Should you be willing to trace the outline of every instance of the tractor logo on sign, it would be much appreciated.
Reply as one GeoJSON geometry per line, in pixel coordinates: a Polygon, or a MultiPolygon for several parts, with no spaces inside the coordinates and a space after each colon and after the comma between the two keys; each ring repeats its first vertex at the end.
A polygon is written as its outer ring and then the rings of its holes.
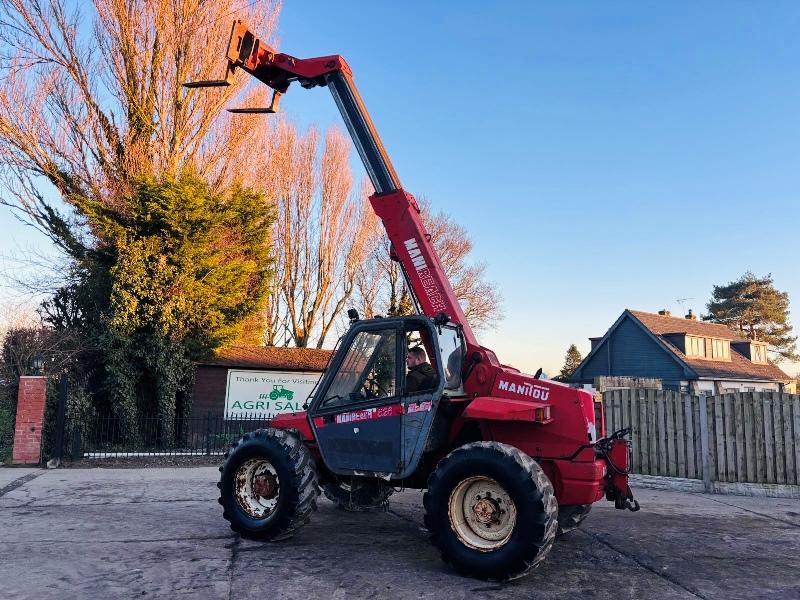
{"type": "Polygon", "coordinates": [[[282,385],[273,385],[273,390],[269,394],[270,400],[276,400],[279,398],[284,398],[291,401],[294,395],[294,392],[286,388],[282,385]]]}

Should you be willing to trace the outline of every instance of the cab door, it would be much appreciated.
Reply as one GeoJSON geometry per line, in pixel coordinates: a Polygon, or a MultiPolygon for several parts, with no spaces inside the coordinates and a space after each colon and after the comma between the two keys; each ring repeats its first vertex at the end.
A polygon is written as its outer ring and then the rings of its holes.
{"type": "Polygon", "coordinates": [[[402,429],[403,442],[402,448],[404,471],[401,477],[408,477],[415,471],[424,452],[430,448],[432,431],[437,423],[446,426],[437,416],[439,404],[447,381],[443,367],[439,335],[442,328],[436,327],[426,318],[409,318],[404,321],[403,334],[403,350],[404,356],[413,348],[421,348],[425,351],[427,362],[431,365],[432,374],[423,385],[409,386],[408,368],[402,368],[402,404],[403,408],[402,429]]]}
{"type": "Polygon", "coordinates": [[[323,459],[330,470],[341,475],[367,474],[398,475],[402,469],[402,420],[403,408],[399,394],[402,330],[395,322],[373,322],[355,326],[347,335],[317,394],[310,411],[311,420],[323,459]]]}

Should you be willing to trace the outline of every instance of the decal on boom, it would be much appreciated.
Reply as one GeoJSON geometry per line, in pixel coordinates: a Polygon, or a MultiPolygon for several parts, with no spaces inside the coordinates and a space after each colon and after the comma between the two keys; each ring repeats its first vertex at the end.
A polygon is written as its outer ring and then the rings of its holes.
{"type": "Polygon", "coordinates": [[[416,239],[412,238],[404,241],[405,247],[420,279],[423,288],[434,311],[446,311],[446,306],[443,296],[420,249],[416,239]]]}

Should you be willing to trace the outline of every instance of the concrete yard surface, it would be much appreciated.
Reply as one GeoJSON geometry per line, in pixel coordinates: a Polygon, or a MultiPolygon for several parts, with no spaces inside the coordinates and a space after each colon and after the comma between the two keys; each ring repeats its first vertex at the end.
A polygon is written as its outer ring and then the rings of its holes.
{"type": "Polygon", "coordinates": [[[387,512],[346,513],[322,498],[311,522],[289,541],[260,543],[243,540],[229,530],[217,501],[217,468],[29,470],[0,468],[0,598],[174,598],[365,598],[543,598],[655,598],[662,600],[677,598],[800,598],[800,500],[694,494],[657,490],[635,490],[643,509],[637,513],[615,510],[609,502],[597,503],[581,529],[558,539],[544,564],[525,578],[503,585],[458,576],[442,563],[422,528],[422,493],[414,490],[393,495],[387,512]]]}

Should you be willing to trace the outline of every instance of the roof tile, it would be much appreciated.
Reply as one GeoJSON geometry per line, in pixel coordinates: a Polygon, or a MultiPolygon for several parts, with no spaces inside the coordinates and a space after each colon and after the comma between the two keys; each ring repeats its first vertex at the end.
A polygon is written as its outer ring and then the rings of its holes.
{"type": "Polygon", "coordinates": [[[214,358],[206,361],[200,361],[196,364],[202,365],[298,371],[323,371],[327,365],[332,352],[328,350],[309,348],[265,347],[252,347],[239,346],[218,349],[214,358]]]}
{"type": "Polygon", "coordinates": [[[721,361],[689,358],[663,335],[678,333],[738,341],[750,341],[739,337],[724,325],[665,316],[639,311],[629,310],[644,326],[657,336],[664,346],[695,371],[700,378],[751,380],[787,381],[791,378],[775,365],[754,363],[731,347],[731,361],[721,361]]]}
{"type": "Polygon", "coordinates": [[[682,333],[692,335],[737,341],[746,341],[725,325],[703,321],[662,315],[633,310],[628,311],[640,320],[653,334],[662,335],[682,333]]]}

